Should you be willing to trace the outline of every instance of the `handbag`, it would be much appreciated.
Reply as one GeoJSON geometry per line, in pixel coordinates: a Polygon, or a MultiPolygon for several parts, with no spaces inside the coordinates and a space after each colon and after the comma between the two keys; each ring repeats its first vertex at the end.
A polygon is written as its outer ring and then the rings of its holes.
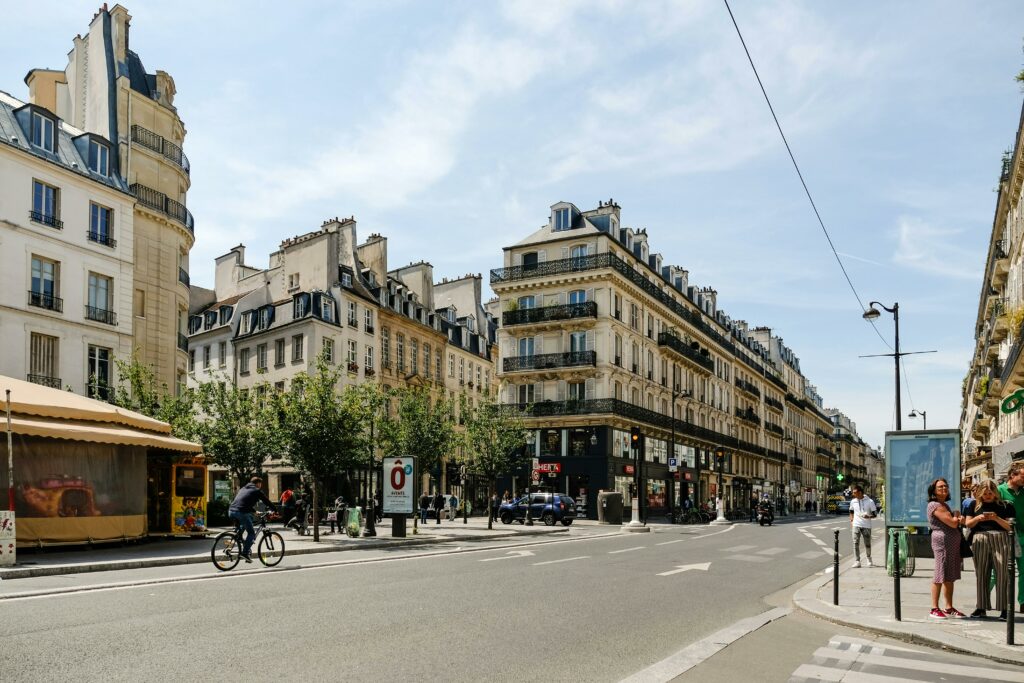
{"type": "Polygon", "coordinates": [[[971,538],[973,534],[973,530],[968,530],[966,536],[963,533],[959,534],[960,538],[960,552],[961,558],[969,558],[973,557],[973,553],[971,549],[971,538]]]}

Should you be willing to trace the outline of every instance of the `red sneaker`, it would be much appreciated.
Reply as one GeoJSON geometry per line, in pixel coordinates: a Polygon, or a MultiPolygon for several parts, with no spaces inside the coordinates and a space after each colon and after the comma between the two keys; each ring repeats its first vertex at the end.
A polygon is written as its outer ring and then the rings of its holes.
{"type": "Polygon", "coordinates": [[[929,617],[936,619],[946,619],[947,617],[946,613],[942,609],[938,608],[933,608],[930,612],[929,617]]]}
{"type": "Polygon", "coordinates": [[[949,617],[956,618],[964,618],[967,616],[955,608],[952,607],[945,610],[945,614],[949,617]]]}

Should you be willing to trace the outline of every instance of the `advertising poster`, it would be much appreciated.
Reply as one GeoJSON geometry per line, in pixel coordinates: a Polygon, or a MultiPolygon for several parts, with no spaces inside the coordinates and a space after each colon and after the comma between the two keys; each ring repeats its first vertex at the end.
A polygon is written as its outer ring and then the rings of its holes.
{"type": "Polygon", "coordinates": [[[951,497],[948,503],[952,510],[960,509],[960,433],[956,430],[915,431],[887,432],[885,436],[886,493],[887,497],[884,507],[886,526],[929,528],[926,513],[928,501],[927,487],[937,478],[942,477],[949,481],[951,497]]]}
{"type": "Polygon", "coordinates": [[[415,474],[414,457],[392,457],[383,459],[383,514],[414,514],[414,492],[415,474]]]}
{"type": "Polygon", "coordinates": [[[0,511],[0,566],[13,566],[16,562],[16,542],[15,513],[12,511],[0,511]]]}

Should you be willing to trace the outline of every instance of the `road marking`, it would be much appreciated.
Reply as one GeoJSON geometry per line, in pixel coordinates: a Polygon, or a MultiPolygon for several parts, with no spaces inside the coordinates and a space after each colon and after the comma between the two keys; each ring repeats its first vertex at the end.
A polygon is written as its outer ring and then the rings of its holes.
{"type": "Polygon", "coordinates": [[[577,557],[567,558],[542,562],[535,563],[531,566],[538,566],[566,562],[585,559],[589,559],[590,556],[579,556],[577,557]]]}
{"type": "Polygon", "coordinates": [[[669,541],[658,543],[655,545],[659,546],[683,542],[688,539],[676,539],[678,540],[669,541]]]}
{"type": "Polygon", "coordinates": [[[758,552],[759,555],[774,555],[786,552],[789,548],[774,547],[759,551],[758,552]]]}
{"type": "Polygon", "coordinates": [[[722,552],[740,552],[758,547],[755,545],[739,545],[733,547],[721,549],[722,552]]]}
{"type": "Polygon", "coordinates": [[[821,546],[826,546],[825,542],[817,538],[812,538],[811,540],[815,543],[821,546]]]}
{"type": "Polygon", "coordinates": [[[489,558],[478,560],[481,562],[487,562],[499,560],[511,559],[536,555],[532,551],[526,550],[512,550],[505,556],[489,558]]]}
{"type": "Polygon", "coordinates": [[[751,618],[743,619],[695,643],[625,679],[623,683],[667,683],[706,660],[740,638],[768,624],[789,614],[792,610],[788,608],[777,608],[751,618]]]}
{"type": "Polygon", "coordinates": [[[646,546],[639,546],[613,551],[609,551],[608,554],[615,554],[628,552],[636,550],[644,549],[646,546]]]}
{"type": "Polygon", "coordinates": [[[810,551],[794,556],[800,559],[815,559],[819,557],[819,552],[815,551],[810,551]]]}
{"type": "Polygon", "coordinates": [[[657,576],[667,576],[692,570],[708,571],[711,564],[710,562],[706,563],[702,563],[687,565],[678,565],[676,569],[661,573],[658,573],[657,576]]]}
{"type": "Polygon", "coordinates": [[[769,562],[772,558],[753,555],[730,555],[725,558],[728,559],[757,563],[769,562]]]}

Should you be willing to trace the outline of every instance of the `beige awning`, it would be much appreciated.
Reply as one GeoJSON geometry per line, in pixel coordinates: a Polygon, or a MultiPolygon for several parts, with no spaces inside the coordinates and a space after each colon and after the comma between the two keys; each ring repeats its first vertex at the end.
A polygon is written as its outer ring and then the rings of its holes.
{"type": "MultiPolygon", "coordinates": [[[[11,429],[14,433],[29,436],[44,437],[96,443],[142,446],[194,453],[203,452],[200,445],[186,441],[167,435],[112,424],[90,423],[78,421],[26,417],[18,415],[11,418],[11,429]]],[[[0,426],[5,426],[1,420],[0,426]]]]}

